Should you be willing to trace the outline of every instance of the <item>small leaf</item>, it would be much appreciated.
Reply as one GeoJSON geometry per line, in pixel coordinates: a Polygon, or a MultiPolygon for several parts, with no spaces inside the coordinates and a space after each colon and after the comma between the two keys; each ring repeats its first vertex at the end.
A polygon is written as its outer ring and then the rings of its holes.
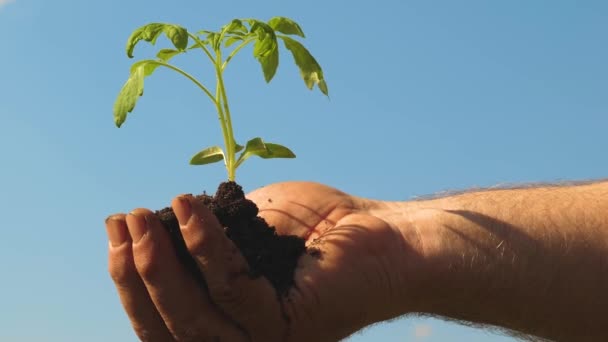
{"type": "Polygon", "coordinates": [[[190,162],[191,165],[201,165],[214,163],[219,161],[224,160],[224,153],[220,146],[212,146],[201,151],[196,154],[192,158],[190,162]]]}
{"type": "Polygon", "coordinates": [[[283,41],[287,49],[292,53],[295,63],[299,67],[301,76],[307,86],[310,90],[316,84],[323,94],[328,95],[328,90],[321,67],[316,60],[304,46],[299,42],[289,37],[283,35],[279,36],[283,41]]]}
{"type": "Polygon", "coordinates": [[[243,150],[244,148],[244,146],[240,145],[237,143],[235,145],[235,153],[237,153],[243,150]]]}
{"type": "Polygon", "coordinates": [[[161,23],[152,23],[143,26],[135,30],[128,39],[126,48],[128,57],[133,58],[133,51],[135,46],[140,40],[144,40],[154,45],[159,35],[163,33],[170,39],[176,49],[180,51],[185,50],[188,44],[188,33],[186,29],[178,25],[161,23]]]}
{"type": "Polygon", "coordinates": [[[208,33],[206,39],[202,42],[210,45],[215,49],[219,48],[218,44],[220,35],[218,33],[214,32],[209,32],[211,33],[208,33]]]}
{"type": "Polygon", "coordinates": [[[153,60],[142,60],[133,64],[130,69],[131,73],[134,73],[138,68],[142,68],[144,72],[144,76],[149,76],[155,71],[157,67],[161,65],[162,63],[161,61],[153,60]]]}
{"type": "Polygon", "coordinates": [[[229,47],[235,43],[235,42],[239,41],[243,41],[243,38],[242,38],[238,36],[230,36],[229,38],[228,36],[224,43],[225,48],[226,47],[229,47]]]}
{"type": "Polygon", "coordinates": [[[157,54],[157,58],[161,60],[162,61],[167,62],[172,58],[177,55],[183,53],[183,51],[180,51],[172,49],[161,49],[157,54]]]}
{"type": "Polygon", "coordinates": [[[295,158],[295,154],[288,148],[279,144],[271,143],[264,142],[259,136],[248,141],[243,152],[239,157],[236,164],[236,167],[240,166],[245,160],[252,156],[258,156],[265,159],[278,158],[295,158]]]}
{"type": "Polygon", "coordinates": [[[245,34],[249,32],[248,31],[247,27],[243,24],[241,20],[237,19],[233,19],[229,24],[224,26],[221,31],[223,33],[241,33],[245,34]]]}
{"type": "Polygon", "coordinates": [[[266,82],[270,82],[276,73],[278,67],[279,61],[279,52],[276,46],[272,49],[271,53],[266,56],[258,58],[262,67],[265,79],[266,82]]]}
{"type": "Polygon", "coordinates": [[[199,48],[203,47],[197,42],[196,42],[193,44],[189,47],[188,46],[188,50],[190,50],[199,48]]]}
{"type": "Polygon", "coordinates": [[[266,82],[270,82],[274,76],[278,67],[279,61],[279,55],[277,39],[275,32],[268,24],[254,19],[247,19],[251,26],[251,32],[255,33],[257,39],[254,46],[254,56],[261,64],[266,82]]]}
{"type": "Polygon", "coordinates": [[[140,96],[143,96],[144,86],[144,78],[152,74],[157,67],[161,65],[158,61],[152,60],[143,60],[133,64],[130,70],[130,76],[120,91],[113,108],[114,120],[117,127],[120,127],[126,119],[128,113],[132,112],[140,96]]]}
{"type": "MultiPolygon", "coordinates": [[[[216,44],[218,43],[218,38],[219,40],[220,33],[212,31],[206,30],[201,30],[196,33],[197,36],[205,36],[205,38],[204,39],[200,37],[199,37],[202,42],[204,45],[208,45],[213,49],[215,49],[216,44]]],[[[195,44],[190,47],[190,49],[197,48],[201,47],[199,46],[201,45],[195,43],[195,44]]]]}
{"type": "Polygon", "coordinates": [[[197,32],[196,33],[197,36],[208,35],[209,33],[213,33],[213,31],[205,30],[201,30],[197,32]]]}
{"type": "Polygon", "coordinates": [[[250,140],[246,143],[245,150],[242,154],[251,154],[264,153],[266,152],[266,148],[265,144],[261,138],[257,137],[250,140]]]}
{"type": "Polygon", "coordinates": [[[274,143],[265,143],[265,145],[267,149],[267,153],[263,155],[257,155],[265,159],[274,158],[294,158],[296,157],[294,153],[288,148],[282,145],[274,143]]]}
{"type": "Polygon", "coordinates": [[[121,127],[126,119],[128,113],[132,112],[136,104],[139,97],[143,95],[144,81],[144,68],[140,67],[131,72],[130,76],[121,89],[115,102],[113,110],[114,120],[117,127],[121,127]]]}
{"type": "Polygon", "coordinates": [[[275,17],[269,20],[268,25],[275,30],[284,34],[292,35],[296,35],[304,38],[305,36],[300,26],[294,21],[288,18],[284,17],[275,17]]]}

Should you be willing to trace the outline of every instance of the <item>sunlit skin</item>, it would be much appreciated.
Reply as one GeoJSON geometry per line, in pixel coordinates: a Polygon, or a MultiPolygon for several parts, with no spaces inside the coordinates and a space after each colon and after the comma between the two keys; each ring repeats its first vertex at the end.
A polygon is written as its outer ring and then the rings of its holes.
{"type": "Polygon", "coordinates": [[[412,246],[408,244],[399,230],[368,212],[369,201],[351,196],[320,184],[295,182],[278,184],[262,188],[248,195],[260,206],[260,215],[283,234],[294,234],[306,238],[308,245],[313,245],[320,252],[302,256],[296,271],[294,288],[279,302],[271,285],[264,278],[250,279],[245,274],[246,264],[210,212],[186,196],[176,198],[172,203],[189,249],[198,261],[209,285],[209,294],[204,293],[175,258],[167,234],[147,209],[137,209],[127,215],[118,214],[110,217],[107,222],[109,236],[126,236],[125,243],[111,244],[109,256],[110,273],[116,284],[121,300],[138,336],[146,341],[202,339],[218,336],[223,341],[251,340],[256,341],[310,341],[337,340],[373,322],[390,317],[396,293],[407,289],[392,286],[402,282],[402,274],[392,269],[395,258],[414,265],[418,257],[413,247],[417,242],[417,234],[411,234],[412,246]],[[149,230],[145,228],[146,216],[150,224],[149,230]],[[147,231],[141,239],[141,231],[147,231]]]}
{"type": "Polygon", "coordinates": [[[209,286],[208,293],[201,289],[175,258],[168,235],[147,209],[137,209],[127,215],[119,214],[107,218],[107,229],[110,240],[109,270],[136,334],[144,341],[336,341],[370,324],[409,313],[426,314],[508,329],[515,334],[533,335],[560,341],[607,341],[606,321],[608,302],[608,261],[608,182],[571,186],[482,191],[423,201],[389,202],[358,198],[320,184],[289,181],[264,187],[247,195],[260,206],[260,214],[282,234],[295,234],[306,238],[312,254],[301,257],[295,275],[295,284],[286,297],[278,299],[271,285],[263,278],[249,279],[246,263],[211,213],[188,196],[178,196],[172,203],[189,250],[198,262],[209,286]]]}

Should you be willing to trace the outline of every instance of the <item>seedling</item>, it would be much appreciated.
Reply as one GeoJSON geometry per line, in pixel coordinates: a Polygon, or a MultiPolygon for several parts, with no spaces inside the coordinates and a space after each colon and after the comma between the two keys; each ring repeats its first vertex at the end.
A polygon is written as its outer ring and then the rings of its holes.
{"type": "Polygon", "coordinates": [[[172,42],[174,49],[160,49],[155,58],[138,61],[131,66],[130,75],[120,92],[114,105],[114,123],[119,127],[125,122],[128,113],[132,112],[139,98],[143,94],[145,77],[152,75],[158,67],[164,67],[172,70],[187,78],[202,90],[216,108],[224,140],[224,148],[217,146],[208,147],[195,154],[189,162],[194,165],[201,165],[224,161],[230,181],[234,181],[237,168],[251,156],[258,156],[262,158],[295,158],[294,153],[287,147],[274,143],[265,142],[259,137],[251,139],[243,146],[237,143],[234,137],[231,114],[224,81],[224,72],[236,54],[249,44],[253,44],[253,55],[260,63],[266,82],[270,82],[275,75],[279,62],[279,39],[284,43],[285,48],[290,51],[306,85],[310,90],[316,85],[323,94],[328,95],[328,89],[320,65],[305,47],[292,36],[305,37],[303,31],[295,21],[284,17],[274,17],[267,22],[251,19],[235,19],[216,32],[203,30],[193,34],[177,24],[153,23],[140,27],[131,34],[126,47],[128,57],[132,59],[134,48],[142,39],[154,45],[158,37],[163,34],[172,42]],[[190,74],[170,63],[171,58],[191,50],[200,50],[214,66],[216,83],[214,92],[190,74]]]}

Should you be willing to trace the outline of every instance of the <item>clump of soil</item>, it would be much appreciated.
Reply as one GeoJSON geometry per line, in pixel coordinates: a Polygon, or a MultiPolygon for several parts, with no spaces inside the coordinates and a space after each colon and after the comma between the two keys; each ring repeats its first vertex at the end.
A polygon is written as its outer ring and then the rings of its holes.
{"type": "MultiPolygon", "coordinates": [[[[258,208],[253,202],[245,198],[244,193],[241,186],[234,182],[225,182],[220,185],[214,197],[203,194],[194,197],[199,200],[215,214],[220,222],[225,228],[225,234],[233,241],[247,261],[249,265],[251,277],[263,276],[267,278],[280,296],[284,295],[293,283],[293,277],[298,258],[306,251],[304,239],[294,236],[278,235],[274,227],[269,226],[265,220],[257,216],[258,208]]],[[[165,208],[156,212],[161,221],[169,233],[179,259],[193,275],[200,284],[206,287],[205,280],[196,263],[187,250],[185,243],[181,234],[177,219],[171,208],[165,208]]]]}

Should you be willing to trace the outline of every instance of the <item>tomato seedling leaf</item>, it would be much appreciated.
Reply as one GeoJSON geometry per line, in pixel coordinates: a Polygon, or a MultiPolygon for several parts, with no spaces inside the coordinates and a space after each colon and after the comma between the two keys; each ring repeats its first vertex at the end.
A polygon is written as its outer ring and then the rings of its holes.
{"type": "Polygon", "coordinates": [[[162,61],[167,62],[172,58],[177,55],[182,53],[185,51],[180,51],[172,49],[161,49],[157,54],[157,58],[161,60],[162,61]]]}
{"type": "Polygon", "coordinates": [[[201,165],[214,163],[219,161],[224,160],[224,153],[221,147],[217,146],[213,146],[202,150],[196,154],[191,158],[190,164],[195,165],[201,165]]]}
{"type": "Polygon", "coordinates": [[[291,52],[297,66],[299,67],[301,75],[307,87],[312,90],[314,85],[316,84],[323,94],[328,95],[328,89],[321,67],[316,60],[304,46],[298,41],[286,36],[279,36],[283,41],[286,48],[291,52]]]}
{"type": "Polygon", "coordinates": [[[288,148],[280,144],[264,142],[262,138],[258,137],[252,139],[247,142],[244,150],[238,158],[236,166],[240,166],[245,160],[252,156],[256,156],[260,157],[264,159],[279,158],[296,158],[295,154],[288,148]]]}
{"type": "Polygon", "coordinates": [[[253,19],[247,19],[251,26],[250,31],[256,35],[256,39],[253,51],[254,57],[258,60],[261,65],[266,82],[270,82],[274,76],[278,67],[279,61],[279,56],[278,45],[275,31],[266,23],[253,19]]]}
{"type": "Polygon", "coordinates": [[[296,35],[305,38],[305,36],[300,26],[294,21],[288,18],[284,17],[273,17],[268,23],[274,30],[284,34],[291,35],[296,35]]]}
{"type": "Polygon", "coordinates": [[[123,124],[126,119],[128,113],[130,113],[135,107],[137,101],[140,96],[143,95],[144,83],[144,67],[139,67],[131,71],[130,77],[127,80],[121,89],[113,107],[114,119],[116,126],[119,127],[123,124]]]}
{"type": "Polygon", "coordinates": [[[158,37],[163,33],[167,36],[177,50],[182,51],[186,49],[189,37],[186,29],[178,25],[161,23],[150,23],[135,30],[129,38],[126,47],[128,58],[133,58],[133,51],[136,45],[139,41],[144,40],[154,45],[158,37]]]}

